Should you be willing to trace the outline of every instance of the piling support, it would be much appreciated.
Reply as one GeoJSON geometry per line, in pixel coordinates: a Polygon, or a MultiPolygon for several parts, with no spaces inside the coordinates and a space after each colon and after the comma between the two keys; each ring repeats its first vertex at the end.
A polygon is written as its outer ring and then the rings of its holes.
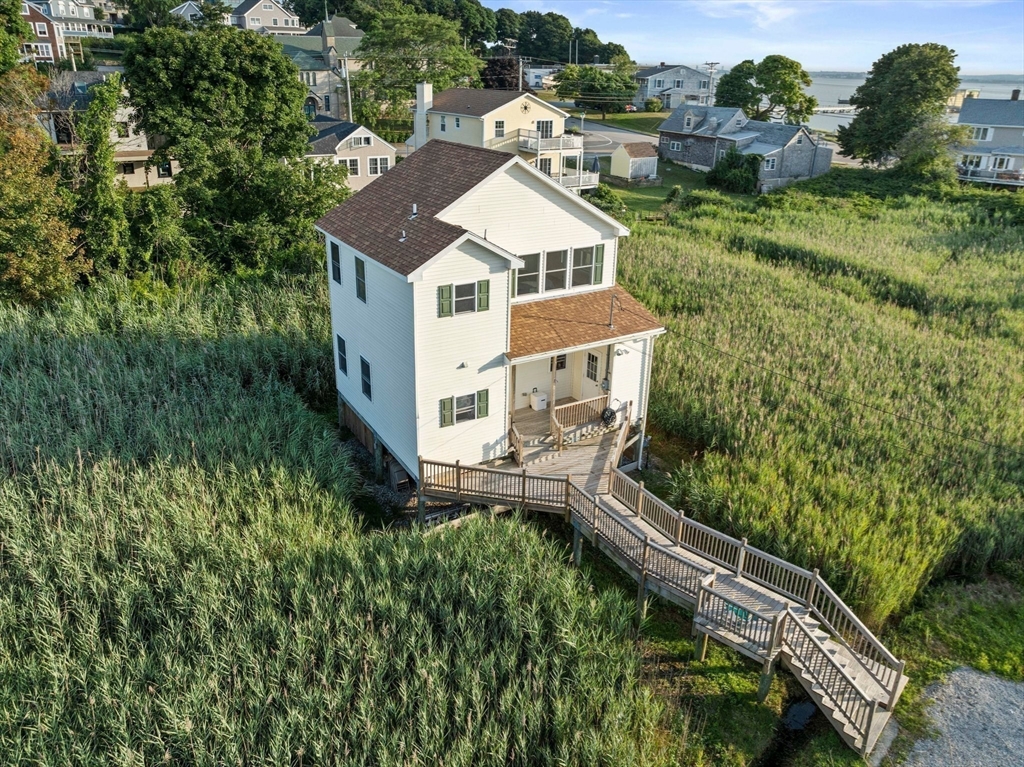
{"type": "Polygon", "coordinates": [[[757,693],[757,699],[759,704],[763,704],[768,696],[775,673],[775,664],[771,662],[765,662],[759,681],[759,685],[757,693]]]}
{"type": "Polygon", "coordinates": [[[705,661],[708,642],[708,635],[702,631],[698,631],[695,646],[695,659],[700,662],[705,661]]]}
{"type": "Polygon", "coordinates": [[[374,435],[374,475],[376,484],[382,484],[384,480],[384,467],[383,444],[375,432],[374,435]]]}
{"type": "Polygon", "coordinates": [[[583,536],[578,526],[578,525],[573,524],[573,531],[572,562],[576,567],[580,567],[581,562],[583,536]]]}

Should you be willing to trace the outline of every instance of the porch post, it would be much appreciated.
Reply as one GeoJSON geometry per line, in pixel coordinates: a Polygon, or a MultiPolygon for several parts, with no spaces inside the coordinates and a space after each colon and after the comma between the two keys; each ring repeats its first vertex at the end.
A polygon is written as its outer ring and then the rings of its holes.
{"type": "Polygon", "coordinates": [[[557,373],[556,368],[557,360],[557,356],[552,356],[550,359],[551,372],[549,401],[548,405],[549,411],[549,432],[554,433],[554,409],[556,404],[557,394],[557,373]]]}

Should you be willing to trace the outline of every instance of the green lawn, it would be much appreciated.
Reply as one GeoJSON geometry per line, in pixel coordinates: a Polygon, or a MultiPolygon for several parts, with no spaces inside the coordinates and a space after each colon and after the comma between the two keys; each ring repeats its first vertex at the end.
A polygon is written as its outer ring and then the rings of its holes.
{"type": "MultiPolygon", "coordinates": [[[[642,112],[610,114],[604,119],[596,119],[590,115],[600,116],[595,113],[587,113],[584,128],[589,125],[601,125],[635,131],[657,136],[659,125],[671,114],[670,110],[654,113],[642,112]]],[[[572,110],[574,114],[579,110],[572,110]]]]}

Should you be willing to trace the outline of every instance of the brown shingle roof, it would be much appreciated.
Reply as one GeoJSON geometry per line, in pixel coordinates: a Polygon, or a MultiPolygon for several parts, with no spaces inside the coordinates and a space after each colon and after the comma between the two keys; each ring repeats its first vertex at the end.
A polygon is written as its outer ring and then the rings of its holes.
{"type": "Polygon", "coordinates": [[[452,88],[438,93],[434,96],[431,111],[441,112],[476,117],[480,117],[525,95],[525,92],[488,89],[460,88],[452,88]]]}
{"type": "Polygon", "coordinates": [[[508,355],[511,360],[587,345],[662,329],[660,322],[621,286],[608,289],[513,305],[511,309],[511,348],[508,355]],[[609,314],[611,298],[614,292],[615,298],[614,327],[609,327],[609,314]]]}
{"type": "Polygon", "coordinates": [[[465,229],[434,218],[438,213],[512,159],[512,154],[433,139],[365,188],[324,215],[316,224],[325,232],[396,272],[407,276],[466,233],[465,229]],[[410,219],[414,202],[418,208],[416,219],[410,219]],[[405,242],[399,242],[403,229],[406,234],[405,242]]]}
{"type": "Polygon", "coordinates": [[[647,142],[633,142],[622,144],[628,156],[634,158],[657,157],[658,154],[653,143],[647,142]]]}

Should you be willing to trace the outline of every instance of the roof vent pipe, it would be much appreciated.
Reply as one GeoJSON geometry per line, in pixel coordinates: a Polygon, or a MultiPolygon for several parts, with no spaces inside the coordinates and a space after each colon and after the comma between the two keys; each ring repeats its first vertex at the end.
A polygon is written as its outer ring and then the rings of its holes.
{"type": "Polygon", "coordinates": [[[1021,89],[1015,89],[1011,92],[1010,101],[1019,101],[1021,93],[1021,89]]]}
{"type": "Polygon", "coordinates": [[[407,239],[405,230],[401,230],[401,237],[399,238],[399,242],[403,242],[407,239]]]}
{"type": "Polygon", "coordinates": [[[411,220],[416,218],[418,214],[418,208],[416,203],[412,203],[412,214],[409,218],[411,220]]]}

